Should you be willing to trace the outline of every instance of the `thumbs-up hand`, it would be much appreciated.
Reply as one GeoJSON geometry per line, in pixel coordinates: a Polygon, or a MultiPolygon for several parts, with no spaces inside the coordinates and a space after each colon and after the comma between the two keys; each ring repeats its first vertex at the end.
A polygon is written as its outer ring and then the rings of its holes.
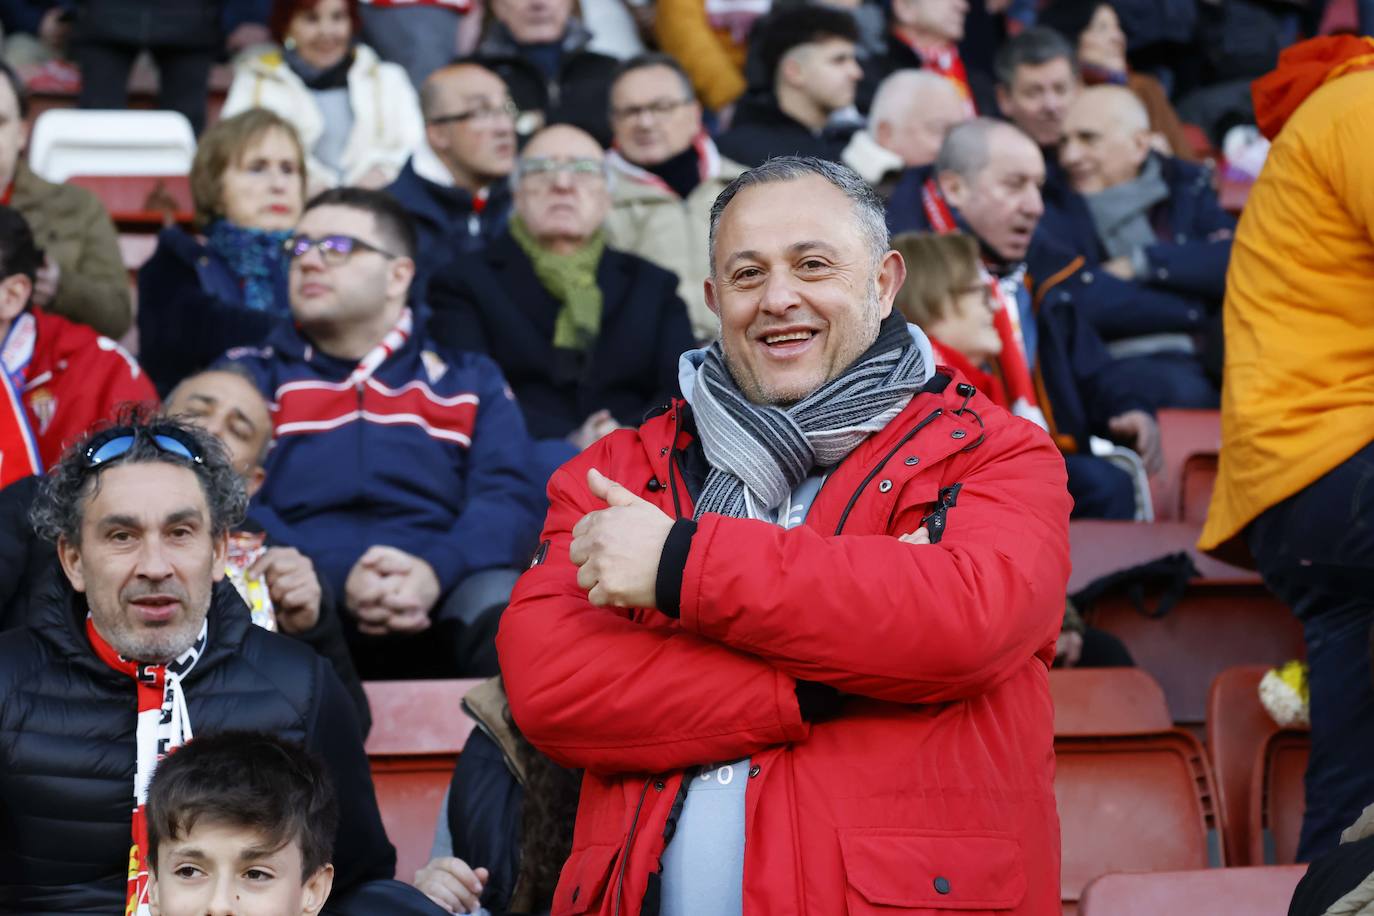
{"type": "Polygon", "coordinates": [[[587,590],[589,601],[596,606],[629,607],[653,607],[656,600],[655,590],[662,549],[674,520],[658,508],[593,468],[587,475],[588,488],[593,495],[607,503],[608,508],[588,513],[573,526],[570,559],[579,569],[577,578],[579,586],[587,590]]]}

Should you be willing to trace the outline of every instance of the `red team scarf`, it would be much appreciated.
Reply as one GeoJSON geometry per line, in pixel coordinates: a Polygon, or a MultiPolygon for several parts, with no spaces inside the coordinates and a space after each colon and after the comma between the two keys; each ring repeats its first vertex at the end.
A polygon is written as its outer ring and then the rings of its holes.
{"type": "MultiPolygon", "coordinates": [[[[700,182],[704,182],[718,176],[720,169],[720,152],[704,129],[691,141],[697,155],[700,182]]],[[[613,147],[607,157],[617,170],[622,171],[638,183],[651,185],[660,189],[675,199],[680,196],[659,176],[627,160],[613,147]]]]}
{"type": "Polygon", "coordinates": [[[42,473],[42,466],[36,442],[22,398],[28,370],[36,344],[36,321],[31,313],[25,312],[15,319],[0,346],[0,406],[0,488],[24,477],[42,473]]]}
{"type": "Polygon", "coordinates": [[[203,654],[207,643],[208,625],[203,623],[195,644],[172,662],[165,665],[140,663],[123,658],[97,631],[92,618],[87,616],[86,627],[88,637],[98,657],[111,668],[135,680],[137,694],[136,767],[133,789],[132,838],[129,860],[125,916],[149,916],[146,803],[148,786],[157,762],[193,738],[189,714],[181,682],[203,654]]]}
{"type": "Polygon", "coordinates": [[[943,76],[954,84],[963,98],[968,116],[973,118],[978,114],[973,98],[965,66],[955,45],[946,45],[938,50],[928,51],[894,31],[893,35],[909,47],[921,60],[923,68],[943,76]]]}
{"type": "Polygon", "coordinates": [[[402,347],[413,331],[413,318],[411,310],[407,307],[403,311],[396,324],[377,345],[362,358],[347,380],[347,384],[351,386],[360,385],[370,379],[377,369],[394,353],[402,347]]]}
{"type": "MultiPolygon", "coordinates": [[[[994,317],[994,324],[1002,341],[1002,350],[997,362],[1013,413],[1031,420],[1047,430],[1048,424],[1037,400],[1035,389],[1028,367],[1023,336],[1020,327],[1020,310],[1014,297],[990,271],[985,263],[980,263],[980,272],[998,309],[994,317]]],[[[933,178],[926,180],[921,192],[922,206],[933,230],[942,235],[960,231],[952,212],[933,178]]],[[[1011,276],[1019,283],[1024,283],[1024,266],[1011,276]]]]}

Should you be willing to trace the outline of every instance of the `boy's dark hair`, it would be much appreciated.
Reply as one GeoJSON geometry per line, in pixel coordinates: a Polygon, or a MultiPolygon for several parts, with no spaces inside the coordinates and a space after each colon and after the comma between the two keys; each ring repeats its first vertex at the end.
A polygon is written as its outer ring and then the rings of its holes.
{"type": "Polygon", "coordinates": [[[378,232],[392,255],[414,258],[417,246],[416,232],[410,215],[390,194],[384,191],[352,187],[339,187],[323,191],[306,202],[303,213],[321,206],[341,206],[369,213],[373,216],[378,232]]]}
{"type": "Polygon", "coordinates": [[[9,206],[0,205],[0,278],[21,274],[33,281],[43,261],[43,254],[37,247],[30,227],[23,216],[9,206]]]}
{"type": "Polygon", "coordinates": [[[202,821],[250,829],[262,834],[273,851],[296,842],[301,851],[303,883],[331,861],[340,816],[334,789],[319,760],[299,745],[261,732],[229,731],[196,738],[164,759],[157,767],[150,784],[146,809],[149,869],[156,871],[159,846],[188,834],[202,821]]]}
{"type": "Polygon", "coordinates": [[[1066,58],[1073,70],[1077,74],[1076,54],[1074,48],[1064,36],[1053,29],[1042,26],[1036,26],[1004,41],[994,57],[994,71],[997,83],[1008,90],[1012,88],[1017,70],[1023,66],[1039,66],[1060,58],[1066,58]]]}
{"type": "Polygon", "coordinates": [[[757,22],[751,32],[750,43],[758,49],[759,58],[770,85],[774,84],[778,66],[787,53],[801,45],[837,38],[857,44],[859,39],[858,26],[853,16],[845,10],[808,3],[798,6],[786,7],[769,14],[757,22]]]}

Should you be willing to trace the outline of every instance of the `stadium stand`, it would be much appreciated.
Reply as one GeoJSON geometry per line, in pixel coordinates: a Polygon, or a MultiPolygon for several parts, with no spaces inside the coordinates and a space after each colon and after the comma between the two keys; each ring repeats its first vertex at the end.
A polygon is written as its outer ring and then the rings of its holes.
{"type": "Polygon", "coordinates": [[[34,123],[29,151],[29,164],[36,174],[51,182],[62,182],[74,175],[188,175],[196,147],[194,131],[184,116],[170,111],[98,111],[54,110],[42,113],[34,123]]]}
{"type": "Polygon", "coordinates": [[[373,716],[373,727],[365,744],[384,826],[397,852],[397,876],[407,881],[428,861],[436,825],[457,758],[473,728],[473,720],[461,710],[462,697],[481,680],[365,681],[364,687],[373,716]]]}
{"type": "Polygon", "coordinates": [[[1111,735],[1167,731],[1173,727],[1164,694],[1158,683],[1146,672],[1137,668],[1070,668],[1050,670],[1050,686],[1055,708],[1055,735],[1062,737],[1111,735]]]}
{"type": "Polygon", "coordinates": [[[1162,914],[1209,913],[1231,916],[1281,916],[1286,913],[1294,889],[1305,873],[1303,865],[1260,868],[1233,868],[1189,871],[1106,875],[1091,882],[1085,890],[1079,912],[1080,916],[1158,916],[1162,914]]]}

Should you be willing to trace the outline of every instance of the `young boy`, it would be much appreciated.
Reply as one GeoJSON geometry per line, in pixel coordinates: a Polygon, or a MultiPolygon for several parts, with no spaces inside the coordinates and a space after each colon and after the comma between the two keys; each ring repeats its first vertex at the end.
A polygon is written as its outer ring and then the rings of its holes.
{"type": "Polygon", "coordinates": [[[149,899],[151,916],[203,916],[207,913],[259,916],[317,916],[329,895],[333,883],[332,846],[339,818],[334,790],[319,763],[299,746],[259,732],[226,732],[194,739],[158,764],[148,792],[147,815],[150,874],[149,899]]]}

